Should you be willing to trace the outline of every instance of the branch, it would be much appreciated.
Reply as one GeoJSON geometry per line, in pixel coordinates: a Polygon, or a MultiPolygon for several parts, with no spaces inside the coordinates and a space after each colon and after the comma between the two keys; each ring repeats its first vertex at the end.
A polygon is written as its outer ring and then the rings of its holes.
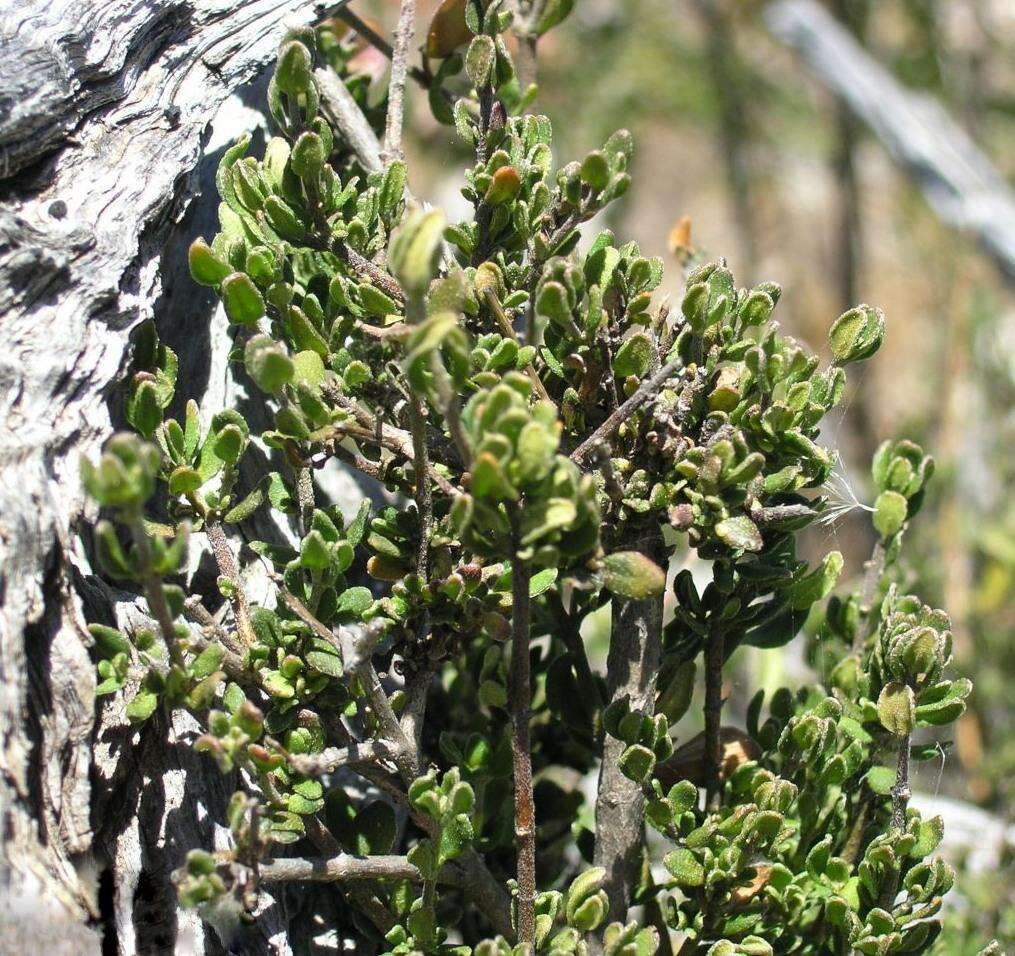
{"type": "Polygon", "coordinates": [[[319,91],[324,112],[339,130],[366,173],[380,172],[384,169],[380,144],[374,131],[342,80],[331,69],[319,68],[314,71],[314,78],[319,91]]]}
{"type": "Polygon", "coordinates": [[[861,655],[872,630],[872,621],[874,614],[874,604],[886,567],[886,551],[880,538],[875,544],[870,558],[864,563],[864,574],[860,596],[860,611],[864,616],[863,625],[857,627],[852,648],[854,654],[861,655]]]}
{"type": "Polygon", "coordinates": [[[617,429],[662,388],[668,379],[672,377],[682,366],[682,359],[675,357],[663,367],[656,374],[646,381],[622,404],[586,439],[571,453],[571,459],[577,464],[582,465],[589,456],[601,443],[610,439],[617,429]]]}
{"type": "MultiPolygon", "coordinates": [[[[335,17],[345,23],[360,36],[389,60],[393,60],[394,52],[390,44],[367,23],[351,10],[346,7],[336,13],[335,17]]],[[[409,68],[408,74],[417,84],[426,89],[430,88],[432,79],[426,72],[414,66],[409,68]]]]}
{"type": "Polygon", "coordinates": [[[428,577],[429,551],[429,542],[433,521],[432,496],[428,478],[431,469],[426,439],[426,424],[421,402],[415,391],[410,390],[408,406],[412,441],[415,482],[415,498],[420,524],[420,537],[417,555],[417,572],[425,581],[428,577]]]}
{"type": "Polygon", "coordinates": [[[706,810],[717,811],[721,803],[721,789],[720,772],[722,761],[722,747],[721,716],[723,703],[722,694],[722,670],[725,653],[725,635],[717,626],[713,626],[705,646],[705,701],[704,706],[705,732],[704,770],[706,790],[706,810]]]}
{"type": "MultiPolygon", "coordinates": [[[[484,300],[494,317],[502,333],[520,345],[518,337],[512,324],[505,312],[494,290],[488,287],[484,291],[484,300]]],[[[539,375],[530,364],[525,370],[541,398],[548,401],[552,400],[539,375]]]]}
{"type": "Polygon", "coordinates": [[[537,26],[547,4],[546,0],[515,0],[515,26],[513,31],[518,43],[517,70],[520,89],[524,93],[530,85],[537,82],[538,72],[537,48],[538,40],[537,26]]]}
{"type": "Polygon", "coordinates": [[[350,626],[341,628],[342,636],[337,636],[328,628],[283,584],[278,590],[283,602],[319,637],[337,647],[340,651],[344,665],[355,673],[360,679],[370,707],[390,748],[389,756],[395,762],[407,783],[415,778],[418,761],[414,745],[403,732],[373,664],[370,649],[363,646],[370,641],[371,635],[365,629],[350,626]]]}
{"type": "Polygon", "coordinates": [[[415,34],[416,0],[401,0],[400,14],[394,35],[394,45],[388,91],[388,105],[382,159],[389,162],[403,159],[404,155],[401,144],[404,121],[404,98],[408,67],[409,49],[415,34]]]}
{"type": "Polygon", "coordinates": [[[355,743],[343,748],[332,747],[312,755],[290,755],[288,759],[291,766],[300,774],[306,776],[318,776],[333,772],[344,767],[355,767],[370,764],[375,764],[388,759],[394,759],[397,751],[386,740],[381,739],[362,743],[355,743]]]}
{"type": "MultiPolygon", "coordinates": [[[[373,262],[341,240],[333,242],[333,250],[338,257],[355,272],[367,278],[378,288],[400,305],[405,305],[405,295],[397,281],[373,262]]],[[[344,90],[344,85],[340,84],[344,90]]]]}
{"type": "MultiPolygon", "coordinates": [[[[375,442],[404,457],[415,466],[416,459],[413,438],[410,433],[387,424],[378,422],[373,413],[326,383],[323,387],[326,397],[340,407],[352,414],[363,430],[359,435],[355,430],[344,426],[334,426],[337,432],[375,442]]],[[[455,497],[463,492],[459,489],[427,462],[427,471],[431,479],[444,494],[455,497]]]]}
{"type": "Polygon", "coordinates": [[[510,692],[515,810],[515,831],[517,850],[517,942],[534,946],[535,932],[535,816],[532,777],[530,727],[531,689],[530,660],[530,577],[528,563],[518,557],[517,546],[512,559],[512,646],[510,692]]]}
{"type": "Polygon", "coordinates": [[[256,643],[245,593],[237,564],[222,527],[218,521],[208,521],[205,525],[205,531],[212,548],[220,574],[230,582],[231,588],[230,601],[239,634],[243,642],[249,647],[256,643]]]}
{"type": "Polygon", "coordinates": [[[911,795],[909,779],[911,735],[907,733],[899,742],[896,782],[892,789],[892,827],[903,832],[906,826],[906,812],[911,795]]]}
{"type": "MultiPolygon", "coordinates": [[[[610,901],[607,919],[625,921],[633,892],[637,885],[644,831],[644,796],[641,786],[623,775],[619,768],[619,760],[627,745],[622,741],[607,734],[603,742],[603,751],[597,790],[595,864],[607,871],[604,886],[610,901]]],[[[614,597],[612,625],[607,663],[608,704],[626,699],[631,708],[651,715],[654,709],[656,683],[661,661],[662,639],[663,593],[642,600],[614,597]]],[[[664,548],[659,525],[653,521],[644,534],[629,543],[654,561],[663,560],[664,548]]]]}
{"type": "Polygon", "coordinates": [[[153,559],[148,535],[140,518],[130,523],[132,535],[136,546],[141,567],[141,580],[151,612],[159,626],[172,663],[181,669],[185,667],[185,660],[175,632],[175,627],[168,605],[161,576],[152,570],[153,559]]]}
{"type": "Polygon", "coordinates": [[[317,882],[334,882],[388,879],[395,880],[408,879],[414,881],[420,881],[419,871],[405,856],[385,855],[358,857],[343,852],[333,857],[316,859],[296,858],[279,859],[261,866],[260,876],[263,883],[302,881],[317,882]]]}

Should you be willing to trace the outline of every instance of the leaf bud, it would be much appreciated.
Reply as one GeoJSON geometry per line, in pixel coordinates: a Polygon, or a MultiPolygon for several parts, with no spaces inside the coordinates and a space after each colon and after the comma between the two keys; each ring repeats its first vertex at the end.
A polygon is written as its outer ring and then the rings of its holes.
{"type": "Polygon", "coordinates": [[[842,365],[870,358],[880,347],[885,333],[885,317],[882,310],[866,305],[860,305],[848,311],[839,317],[833,325],[829,335],[829,340],[835,364],[842,365]]]}

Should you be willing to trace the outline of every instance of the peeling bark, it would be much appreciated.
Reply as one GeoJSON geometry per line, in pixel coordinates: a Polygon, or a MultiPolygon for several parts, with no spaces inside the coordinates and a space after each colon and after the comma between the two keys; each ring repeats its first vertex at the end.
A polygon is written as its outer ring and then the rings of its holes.
{"type": "Polygon", "coordinates": [[[126,726],[115,702],[94,702],[94,669],[84,619],[122,620],[138,612],[131,594],[113,594],[90,575],[89,544],[76,536],[89,512],[80,489],[78,463],[82,454],[93,455],[120,422],[119,384],[128,362],[130,333],[144,319],[155,318],[170,344],[182,343],[180,394],[205,399],[201,411],[210,416],[232,396],[221,348],[213,354],[207,333],[213,300],[184,279],[187,236],[215,207],[184,221],[191,200],[203,190],[211,193],[219,143],[260,122],[235,94],[265,70],[288,26],[312,22],[340,3],[188,0],[87,0],[77,3],[31,1],[6,5],[0,16],[0,365],[0,890],[8,904],[1,932],[5,940],[28,939],[52,952],[98,953],[102,927],[118,936],[119,952],[222,952],[222,945],[242,945],[242,952],[288,952],[285,899],[270,900],[253,938],[217,940],[192,914],[178,913],[168,874],[197,843],[224,839],[211,826],[230,783],[204,771],[194,787],[195,756],[181,742],[195,730],[178,722],[137,732],[126,726]]]}

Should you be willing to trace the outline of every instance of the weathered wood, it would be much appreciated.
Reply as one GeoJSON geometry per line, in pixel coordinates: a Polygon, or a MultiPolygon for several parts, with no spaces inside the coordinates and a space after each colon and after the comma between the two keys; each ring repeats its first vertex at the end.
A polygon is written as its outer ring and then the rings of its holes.
{"type": "MultiPolygon", "coordinates": [[[[184,790],[189,749],[174,742],[194,731],[180,723],[134,733],[108,704],[96,729],[95,681],[82,603],[110,619],[132,605],[112,602],[89,576],[88,549],[76,536],[85,508],[78,473],[80,455],[95,453],[121,416],[116,387],[127,364],[129,334],[141,320],[154,316],[172,337],[206,344],[213,301],[180,280],[185,266],[178,225],[216,162],[206,149],[209,129],[224,103],[269,64],[287,27],[312,22],[343,3],[290,0],[78,0],[6,0],[0,7],[0,546],[0,890],[22,936],[72,939],[77,953],[98,951],[98,935],[82,925],[88,919],[116,927],[121,953],[172,951],[177,932],[190,932],[180,951],[220,951],[193,916],[177,913],[167,890],[168,870],[211,825],[206,813],[229,792],[226,780],[184,790]],[[103,870],[110,889],[100,902],[96,885],[103,870]],[[144,777],[128,780],[144,754],[144,777]]],[[[199,379],[186,383],[187,394],[225,400],[226,378],[221,355],[210,365],[205,348],[199,379]]],[[[242,951],[290,951],[280,932],[286,914],[280,904],[242,951]]],[[[236,135],[255,116],[236,98],[225,113],[236,135]]]]}
{"type": "Polygon", "coordinates": [[[776,0],[765,9],[764,19],[772,35],[799,53],[819,80],[837,95],[870,128],[892,156],[912,176],[937,214],[948,224],[976,235],[1007,277],[1015,282],[1015,193],[966,132],[934,98],[905,88],[855,40],[816,0],[776,0]]]}

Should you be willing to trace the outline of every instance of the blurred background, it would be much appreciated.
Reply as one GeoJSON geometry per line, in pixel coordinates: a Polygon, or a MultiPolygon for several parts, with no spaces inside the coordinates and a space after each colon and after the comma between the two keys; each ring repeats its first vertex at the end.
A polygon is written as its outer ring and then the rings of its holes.
{"type": "MultiPolygon", "coordinates": [[[[741,285],[770,279],[784,286],[778,313],[785,329],[821,351],[834,318],[861,300],[882,307],[888,318],[887,342],[875,359],[852,374],[848,400],[830,419],[824,443],[842,450],[840,497],[870,503],[869,461],[880,440],[911,437],[938,459],[928,502],[906,537],[907,585],[953,616],[957,669],[976,682],[971,707],[936,760],[919,765],[916,786],[924,811],[944,813],[960,891],[936,953],[973,954],[992,936],[1015,949],[1015,822],[1011,800],[1015,767],[1015,495],[1015,199],[1015,0],[577,0],[571,17],[539,43],[539,110],[553,118],[557,164],[582,157],[620,126],[633,130],[636,146],[632,189],[591,232],[606,226],[667,262],[666,291],[678,299],[683,283],[682,263],[689,244],[710,258],[725,256],[741,285]]],[[[411,91],[409,156],[413,190],[462,218],[469,209],[458,193],[467,156],[434,120],[419,89],[411,91]]],[[[804,638],[779,651],[745,651],[732,670],[729,707],[735,715],[758,686],[796,685],[808,679],[804,638]]],[[[812,554],[838,548],[846,557],[846,574],[858,575],[872,545],[869,516],[858,506],[812,533],[812,554]]],[[[356,4],[382,35],[389,36],[398,7],[393,0],[356,4]]],[[[362,68],[381,77],[386,64],[379,53],[364,50],[362,68]]],[[[435,2],[423,2],[419,22],[427,24],[435,2]]]]}

